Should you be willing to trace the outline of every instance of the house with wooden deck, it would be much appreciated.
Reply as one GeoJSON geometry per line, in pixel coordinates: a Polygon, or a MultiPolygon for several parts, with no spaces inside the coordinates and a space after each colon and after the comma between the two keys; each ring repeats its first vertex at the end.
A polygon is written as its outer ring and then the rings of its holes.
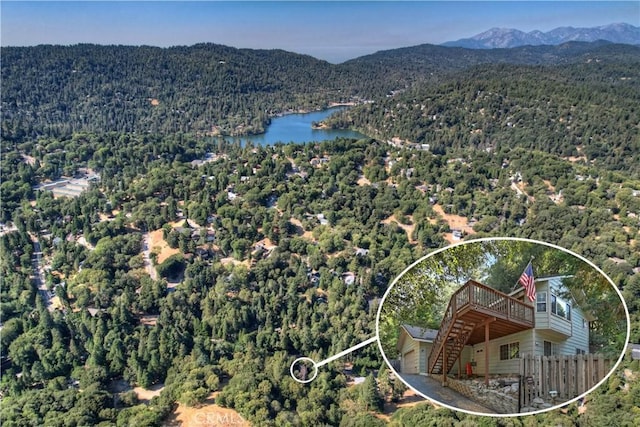
{"type": "Polygon", "coordinates": [[[469,280],[452,295],[438,330],[424,330],[403,324],[398,342],[402,372],[431,375],[441,377],[445,383],[447,374],[461,374],[470,369],[476,374],[484,377],[487,383],[490,375],[499,374],[518,374],[521,354],[549,356],[554,355],[572,355],[589,353],[589,322],[594,319],[582,311],[571,294],[561,281],[567,277],[556,276],[535,279],[536,300],[530,302],[522,288],[508,294],[496,290],[473,280],[469,280]]]}

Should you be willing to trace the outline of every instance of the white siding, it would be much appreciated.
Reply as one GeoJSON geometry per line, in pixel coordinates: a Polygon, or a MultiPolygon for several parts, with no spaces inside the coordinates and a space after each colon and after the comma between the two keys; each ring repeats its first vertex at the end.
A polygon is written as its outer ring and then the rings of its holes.
{"type": "Polygon", "coordinates": [[[426,374],[427,368],[428,358],[432,348],[433,344],[429,342],[420,342],[420,352],[418,368],[419,369],[419,373],[426,374]]]}
{"type": "Polygon", "coordinates": [[[410,350],[403,354],[402,359],[401,372],[409,374],[414,374],[418,373],[418,353],[416,348],[410,350]]]}
{"type": "Polygon", "coordinates": [[[564,354],[571,355],[576,354],[576,349],[580,349],[585,351],[585,353],[589,353],[589,331],[588,322],[583,322],[584,319],[582,311],[576,307],[572,307],[572,335],[567,339],[559,344],[560,354],[564,354]]]}
{"type": "MultiPolygon", "coordinates": [[[[462,351],[460,357],[460,361],[462,369],[462,373],[465,373],[466,367],[466,363],[471,361],[472,347],[470,346],[465,346],[462,351]]],[[[452,374],[458,374],[458,369],[459,363],[457,360],[450,372],[452,374]]]]}
{"type": "MultiPolygon", "coordinates": [[[[540,313],[536,312],[536,329],[539,335],[545,337],[545,340],[558,344],[558,354],[564,354],[571,355],[576,354],[576,348],[588,352],[589,348],[589,333],[588,322],[586,322],[582,311],[575,303],[575,301],[565,297],[566,289],[562,283],[562,279],[557,276],[546,281],[540,282],[537,286],[538,292],[547,292],[547,311],[540,313]],[[551,296],[552,294],[566,302],[571,306],[571,321],[552,313],[551,296]]],[[[542,355],[544,351],[542,339],[535,339],[538,343],[536,354],[542,355]]]]}
{"type": "Polygon", "coordinates": [[[550,320],[549,322],[550,303],[550,299],[548,283],[546,280],[542,282],[536,282],[536,293],[539,294],[545,293],[546,299],[546,311],[540,312],[537,311],[537,301],[534,307],[535,313],[535,327],[538,329],[545,329],[549,328],[550,320]]]}
{"type": "Polygon", "coordinates": [[[401,369],[402,373],[418,373],[418,361],[419,347],[418,342],[414,340],[403,331],[402,333],[406,334],[400,351],[401,357],[401,369]]]}
{"type": "MultiPolygon", "coordinates": [[[[517,342],[519,343],[519,350],[520,354],[529,354],[535,350],[532,330],[527,330],[489,341],[489,372],[493,374],[517,374],[519,371],[519,359],[500,360],[500,346],[506,344],[517,342]]],[[[484,376],[485,370],[485,347],[484,342],[475,345],[472,349],[472,354],[476,364],[474,368],[474,372],[484,376]]]]}
{"type": "Polygon", "coordinates": [[[402,329],[400,340],[401,345],[400,349],[401,361],[401,366],[400,368],[402,373],[413,374],[423,373],[426,374],[427,368],[427,360],[432,347],[432,342],[420,341],[413,338],[402,329]]]}

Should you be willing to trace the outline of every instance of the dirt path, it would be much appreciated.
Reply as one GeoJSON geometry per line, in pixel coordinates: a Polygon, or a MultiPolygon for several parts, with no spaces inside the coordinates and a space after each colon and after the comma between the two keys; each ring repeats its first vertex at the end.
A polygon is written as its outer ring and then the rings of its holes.
{"type": "Polygon", "coordinates": [[[534,202],[535,198],[532,196],[530,196],[524,192],[524,185],[523,183],[519,183],[519,184],[512,181],[510,187],[510,188],[514,190],[518,195],[526,197],[530,202],[534,202]]]}

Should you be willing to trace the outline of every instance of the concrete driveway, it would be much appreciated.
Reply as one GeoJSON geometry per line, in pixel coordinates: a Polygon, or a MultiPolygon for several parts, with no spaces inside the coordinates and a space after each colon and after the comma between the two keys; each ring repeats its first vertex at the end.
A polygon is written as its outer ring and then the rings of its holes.
{"type": "Polygon", "coordinates": [[[479,413],[491,414],[495,414],[496,412],[480,404],[475,402],[451,389],[448,387],[442,387],[440,383],[432,378],[420,375],[408,374],[402,374],[401,377],[412,387],[424,395],[439,403],[445,404],[452,407],[479,413]]]}

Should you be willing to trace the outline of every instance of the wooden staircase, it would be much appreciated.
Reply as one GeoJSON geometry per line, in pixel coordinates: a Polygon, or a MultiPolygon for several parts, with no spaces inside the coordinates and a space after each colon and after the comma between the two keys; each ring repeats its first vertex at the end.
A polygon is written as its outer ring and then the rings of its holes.
{"type": "Polygon", "coordinates": [[[475,323],[469,323],[457,317],[452,305],[455,299],[452,299],[447,310],[447,315],[443,321],[434,341],[432,349],[428,361],[428,373],[446,375],[451,369],[459,357],[466,343],[476,326],[475,323]],[[446,353],[446,365],[443,371],[444,361],[446,353]]]}

